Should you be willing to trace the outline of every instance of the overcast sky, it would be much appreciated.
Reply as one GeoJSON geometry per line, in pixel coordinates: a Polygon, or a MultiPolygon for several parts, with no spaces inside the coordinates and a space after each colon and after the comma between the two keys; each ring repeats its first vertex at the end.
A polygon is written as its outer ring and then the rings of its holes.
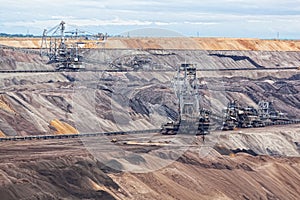
{"type": "Polygon", "coordinates": [[[281,39],[300,39],[300,0],[204,0],[146,0],[102,0],[98,1],[94,0],[51,0],[47,1],[37,0],[18,0],[14,1],[0,0],[0,32],[13,33],[19,33],[42,34],[44,28],[48,29],[58,24],[62,19],[71,25],[78,25],[80,29],[95,33],[102,32],[114,35],[142,28],[149,28],[168,29],[187,36],[216,37],[244,37],[267,38],[276,38],[278,32],[281,39]]]}

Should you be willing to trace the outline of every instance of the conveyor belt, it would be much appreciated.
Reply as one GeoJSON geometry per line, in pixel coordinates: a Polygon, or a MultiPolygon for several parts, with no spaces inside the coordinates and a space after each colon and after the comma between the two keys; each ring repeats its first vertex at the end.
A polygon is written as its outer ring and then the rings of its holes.
{"type": "MultiPolygon", "coordinates": [[[[154,133],[158,133],[162,130],[160,129],[149,129],[147,130],[125,131],[112,132],[94,133],[75,134],[55,135],[42,135],[24,136],[20,136],[6,137],[0,138],[0,142],[11,141],[17,141],[36,140],[40,140],[59,139],[78,138],[95,137],[103,136],[122,135],[137,134],[154,133]]],[[[295,124],[300,123],[300,119],[296,119],[294,120],[279,121],[271,122],[265,122],[266,127],[267,126],[282,125],[295,124]]]]}
{"type": "Polygon", "coordinates": [[[150,130],[146,130],[126,131],[113,132],[93,133],[75,134],[55,135],[42,135],[22,136],[17,136],[0,138],[0,142],[7,141],[16,141],[35,140],[39,140],[58,139],[79,138],[90,137],[94,137],[101,136],[106,135],[104,136],[119,135],[137,134],[154,133],[158,132],[161,130],[159,129],[148,129],[150,130]]]}
{"type": "MultiPolygon", "coordinates": [[[[78,70],[80,71],[72,70],[68,70],[21,70],[0,70],[0,73],[53,73],[72,72],[78,72],[76,73],[83,72],[150,72],[148,73],[155,72],[175,72],[175,70],[150,70],[144,71],[138,70],[138,71],[126,69],[106,69],[86,70],[78,70]]],[[[227,71],[269,71],[288,70],[296,70],[299,68],[295,67],[287,67],[283,68],[238,68],[218,69],[211,68],[207,69],[197,69],[197,71],[204,72],[214,71],[216,72],[218,71],[222,72],[227,71]]]]}

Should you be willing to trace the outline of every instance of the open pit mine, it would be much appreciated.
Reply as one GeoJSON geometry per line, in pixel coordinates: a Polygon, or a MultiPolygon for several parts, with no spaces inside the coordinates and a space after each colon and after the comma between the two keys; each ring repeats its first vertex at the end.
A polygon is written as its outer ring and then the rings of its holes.
{"type": "Polygon", "coordinates": [[[208,38],[75,38],[64,34],[64,22],[55,29],[57,37],[48,37],[46,30],[43,38],[0,38],[0,199],[46,199],[196,199],[300,199],[300,41],[208,38]]]}

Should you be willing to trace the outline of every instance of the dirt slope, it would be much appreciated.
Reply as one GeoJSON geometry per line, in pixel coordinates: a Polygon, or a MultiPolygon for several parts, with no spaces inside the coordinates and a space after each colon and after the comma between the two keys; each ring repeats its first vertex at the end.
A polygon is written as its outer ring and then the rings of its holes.
{"type": "MultiPolygon", "coordinates": [[[[299,148],[295,147],[295,155],[288,157],[279,155],[285,155],[290,146],[285,145],[278,149],[278,156],[272,157],[268,155],[258,155],[250,149],[256,150],[257,143],[261,144],[273,137],[277,139],[276,145],[285,144],[293,145],[293,141],[299,140],[299,126],[292,126],[288,127],[270,127],[267,135],[256,129],[249,129],[241,135],[240,131],[223,133],[220,139],[208,155],[201,154],[201,138],[189,137],[196,141],[179,157],[175,156],[178,151],[178,147],[173,147],[171,141],[169,148],[149,146],[138,146],[126,145],[123,141],[133,141],[134,136],[119,136],[120,143],[109,149],[109,154],[117,153],[119,148],[126,150],[126,154],[121,155],[117,158],[110,158],[123,169],[130,163],[132,167],[142,166],[146,164],[166,161],[170,164],[156,170],[145,173],[139,173],[121,172],[108,166],[110,162],[98,161],[89,152],[85,142],[76,139],[35,141],[9,142],[1,143],[0,150],[0,197],[5,200],[24,199],[106,199],[134,199],[138,200],[145,199],[231,199],[271,199],[296,200],[300,198],[300,169],[299,148]],[[243,143],[246,137],[244,134],[258,135],[256,140],[248,140],[248,148],[244,149],[243,143]],[[131,152],[140,162],[133,159],[127,159],[131,152]],[[278,137],[278,131],[283,135],[278,137]]],[[[100,144],[92,147],[96,152],[107,154],[107,146],[112,145],[110,137],[106,138],[100,137],[91,139],[100,144]]],[[[173,140],[172,136],[165,137],[149,135],[149,139],[156,141],[173,140]]],[[[176,137],[176,141],[184,146],[186,143],[184,138],[176,137]]],[[[213,134],[209,137],[218,137],[218,134],[213,134]]],[[[268,149],[267,142],[264,148],[268,149]]]]}
{"type": "MultiPolygon", "coordinates": [[[[185,38],[108,38],[108,40],[104,42],[100,41],[82,40],[85,44],[85,48],[121,48],[126,49],[130,48],[141,49],[187,49],[210,50],[246,50],[269,51],[300,51],[300,41],[298,40],[291,41],[287,40],[268,40],[236,38],[185,38]]],[[[40,48],[41,44],[41,38],[0,38],[0,44],[3,45],[16,47],[29,48],[40,48]]]]}
{"type": "MultiPolygon", "coordinates": [[[[138,199],[293,199],[298,200],[300,196],[300,158],[300,150],[299,125],[292,125],[212,133],[206,139],[211,154],[203,156],[201,144],[202,138],[191,136],[171,136],[163,137],[156,133],[148,135],[88,138],[84,140],[77,139],[11,142],[5,142],[0,144],[0,199],[138,199]],[[165,163],[169,164],[154,171],[141,173],[120,172],[120,170],[139,172],[165,163]]],[[[258,69],[276,68],[271,71],[254,71],[198,72],[201,98],[202,104],[221,116],[221,111],[230,100],[237,99],[244,105],[257,106],[258,101],[265,100],[274,101],[275,108],[287,113],[290,117],[299,118],[300,108],[300,97],[299,70],[287,70],[283,67],[299,66],[299,43],[295,41],[271,41],[219,39],[202,39],[196,43],[178,39],[177,44],[165,38],[157,44],[149,39],[128,39],[124,38],[106,42],[107,47],[136,48],[168,48],[231,49],[259,50],[264,49],[273,51],[202,51],[110,50],[88,50],[83,53],[88,57],[102,63],[87,64],[87,68],[102,69],[109,66],[107,61],[114,61],[114,64],[129,67],[131,62],[149,56],[153,66],[162,66],[175,72],[151,72],[147,71],[108,73],[81,72],[77,73],[71,72],[26,74],[0,74],[0,136],[53,134],[94,132],[159,128],[162,123],[177,118],[177,109],[176,98],[172,89],[172,79],[179,64],[186,61],[197,63],[200,68],[247,68],[258,69]],[[294,52],[277,52],[272,50],[290,51],[294,52]]],[[[1,69],[53,69],[54,66],[46,65],[44,60],[36,53],[15,50],[1,49],[0,65],[1,69]]],[[[38,41],[4,40],[9,45],[38,47],[38,41]]]]}
{"type": "Polygon", "coordinates": [[[77,130],[73,127],[65,122],[61,122],[60,120],[55,119],[50,122],[50,125],[53,130],[54,128],[54,133],[55,135],[66,134],[77,134],[79,133],[78,130],[77,130]]]}
{"type": "MultiPolygon", "coordinates": [[[[3,86],[0,104],[1,124],[0,130],[7,135],[25,135],[52,134],[53,130],[50,121],[57,119],[68,124],[81,132],[93,132],[142,129],[160,128],[162,122],[167,121],[171,118],[175,119],[177,115],[177,109],[176,98],[173,91],[169,86],[175,73],[145,73],[141,72],[125,73],[95,73],[91,72],[79,73],[69,73],[43,74],[37,75],[20,74],[16,76],[6,75],[0,78],[0,82],[3,86]]],[[[248,72],[244,77],[236,77],[232,71],[222,78],[220,74],[208,75],[216,77],[206,77],[204,73],[200,72],[201,81],[200,88],[201,100],[203,105],[222,117],[221,112],[228,102],[234,99],[239,100],[242,105],[250,105],[257,106],[258,101],[271,99],[276,109],[286,113],[291,117],[300,118],[299,101],[300,87],[297,74],[293,71],[283,71],[279,73],[275,72],[271,73],[267,72],[248,72]]],[[[76,131],[68,129],[67,133],[76,131]]],[[[242,74],[237,72],[237,76],[242,74]]]]}
{"type": "Polygon", "coordinates": [[[212,161],[199,159],[195,154],[189,153],[175,163],[166,168],[154,173],[144,174],[126,174],[122,176],[111,175],[116,182],[131,195],[127,199],[192,199],[196,200],[201,199],[298,199],[300,190],[298,186],[299,182],[299,159],[289,160],[294,163],[290,165],[285,163],[288,160],[282,159],[275,159],[263,156],[259,157],[254,157],[242,154],[237,155],[235,158],[222,157],[212,161]]]}
{"type": "MultiPolygon", "coordinates": [[[[0,74],[0,114],[0,130],[6,135],[26,135],[49,134],[54,133],[50,122],[56,119],[68,124],[81,132],[128,130],[136,129],[159,128],[161,123],[177,117],[176,98],[172,89],[171,82],[175,74],[176,67],[183,62],[197,63],[198,69],[237,69],[241,68],[262,69],[274,68],[279,70],[265,71],[230,71],[198,72],[200,92],[203,105],[210,108],[214,113],[220,113],[229,100],[237,99],[243,104],[256,106],[260,100],[272,101],[277,109],[287,113],[292,117],[299,118],[299,90],[299,70],[284,70],[285,67],[300,67],[299,52],[253,51],[219,51],[185,50],[118,50],[87,50],[83,52],[87,59],[99,61],[103,64],[91,63],[86,65],[87,69],[111,69],[109,63],[126,68],[132,69],[131,63],[139,60],[149,62],[137,72],[125,73],[102,73],[84,72],[76,73],[70,72],[35,74],[0,74]],[[175,72],[149,72],[149,68],[158,66],[175,72]]],[[[56,66],[48,65],[38,54],[17,50],[1,49],[2,56],[0,65],[1,69],[34,70],[52,69],[56,66]]]]}

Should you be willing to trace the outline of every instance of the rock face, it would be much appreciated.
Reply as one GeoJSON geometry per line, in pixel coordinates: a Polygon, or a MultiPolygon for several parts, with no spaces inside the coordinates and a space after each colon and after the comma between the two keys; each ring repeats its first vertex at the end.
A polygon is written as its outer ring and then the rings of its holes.
{"type": "MultiPolygon", "coordinates": [[[[208,50],[244,50],[267,51],[300,51],[300,44],[299,40],[292,41],[284,40],[262,40],[258,39],[218,38],[189,38],[185,37],[167,38],[163,38],[108,38],[108,40],[104,42],[95,41],[87,40],[79,41],[84,43],[86,48],[108,48],[119,49],[117,48],[126,49],[185,49],[208,50]]],[[[0,44],[2,45],[25,48],[40,48],[42,40],[41,38],[0,38],[0,44]]]]}

